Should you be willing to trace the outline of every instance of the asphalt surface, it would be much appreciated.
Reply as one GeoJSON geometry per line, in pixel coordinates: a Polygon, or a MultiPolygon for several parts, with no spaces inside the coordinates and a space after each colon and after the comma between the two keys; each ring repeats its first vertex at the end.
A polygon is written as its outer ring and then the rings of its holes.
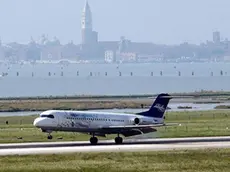
{"type": "Polygon", "coordinates": [[[122,145],[116,145],[113,140],[104,141],[100,141],[98,145],[92,146],[88,141],[74,142],[50,142],[30,143],[0,144],[0,156],[11,155],[21,155],[44,154],[59,154],[66,153],[89,152],[117,152],[140,151],[157,151],[178,150],[182,150],[184,149],[189,150],[211,148],[230,148],[230,137],[193,137],[189,138],[182,138],[160,139],[143,139],[139,140],[133,139],[125,140],[122,145]]]}

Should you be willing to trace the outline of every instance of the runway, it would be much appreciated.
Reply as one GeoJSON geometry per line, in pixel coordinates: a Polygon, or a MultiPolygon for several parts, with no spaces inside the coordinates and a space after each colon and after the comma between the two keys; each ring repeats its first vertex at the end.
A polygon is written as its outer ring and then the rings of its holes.
{"type": "Polygon", "coordinates": [[[115,152],[146,151],[157,151],[180,150],[184,150],[182,149],[191,150],[197,149],[216,148],[230,148],[230,137],[202,137],[198,138],[183,138],[161,139],[156,139],[134,140],[127,140],[121,145],[116,145],[111,141],[102,141],[98,145],[94,146],[90,145],[89,142],[66,142],[32,143],[10,144],[0,144],[0,156],[11,155],[21,155],[44,154],[59,154],[66,153],[89,152],[115,152]]]}

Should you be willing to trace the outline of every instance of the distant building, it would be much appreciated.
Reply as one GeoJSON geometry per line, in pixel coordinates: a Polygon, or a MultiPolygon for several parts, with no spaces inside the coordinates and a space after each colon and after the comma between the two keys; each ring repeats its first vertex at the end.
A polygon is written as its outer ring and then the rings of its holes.
{"type": "Polygon", "coordinates": [[[159,54],[153,55],[149,54],[151,55],[147,54],[140,54],[142,55],[139,54],[137,58],[137,61],[140,62],[159,62],[163,60],[164,59],[163,54],[159,54]]]}
{"type": "Polygon", "coordinates": [[[30,43],[29,43],[27,48],[26,51],[26,60],[31,61],[32,61],[40,60],[41,56],[41,53],[39,45],[32,39],[31,39],[30,43]]]}
{"type": "Polygon", "coordinates": [[[48,38],[42,41],[41,50],[41,60],[46,61],[54,61],[63,59],[76,60],[78,59],[80,48],[80,46],[77,46],[72,43],[74,42],[71,42],[65,45],[61,45],[60,41],[55,37],[51,40],[49,42],[48,38]]]}
{"type": "Polygon", "coordinates": [[[148,62],[171,61],[205,61],[213,59],[229,61],[230,52],[230,41],[227,39],[221,41],[220,32],[216,31],[212,33],[212,41],[208,41],[200,45],[190,44],[187,42],[177,45],[173,45],[155,44],[151,42],[133,42],[123,36],[114,41],[98,41],[98,33],[93,30],[93,20],[91,10],[89,4],[86,0],[81,16],[81,40],[80,44],[76,45],[71,42],[65,45],[61,45],[60,41],[56,38],[49,40],[47,35],[43,34],[40,39],[36,42],[32,40],[29,44],[25,45],[16,43],[15,42],[2,46],[0,40],[0,60],[4,59],[8,61],[34,60],[51,61],[74,61],[78,60],[80,61],[103,62],[109,63],[122,62],[128,63],[129,62],[148,62]],[[187,58],[180,58],[185,57],[187,58]]]}
{"type": "Polygon", "coordinates": [[[80,58],[80,46],[75,45],[73,42],[71,42],[67,44],[62,46],[61,53],[62,53],[61,57],[62,55],[62,58],[72,60],[79,60],[80,58]]]}
{"type": "Polygon", "coordinates": [[[213,31],[213,42],[216,44],[220,43],[220,32],[219,31],[215,31],[214,33],[213,31]]]}
{"type": "Polygon", "coordinates": [[[93,38],[96,38],[96,36],[94,32],[93,33],[92,21],[92,17],[91,10],[89,6],[88,1],[86,1],[86,3],[82,13],[81,28],[82,26],[82,45],[89,44],[91,44],[93,42],[93,38]]]}
{"type": "Polygon", "coordinates": [[[1,61],[5,59],[4,49],[2,45],[1,40],[0,41],[0,59],[1,61]]]}
{"type": "Polygon", "coordinates": [[[105,50],[105,62],[107,63],[111,63],[115,62],[116,58],[116,56],[115,52],[111,50],[107,50],[106,52],[105,50]]]}
{"type": "Polygon", "coordinates": [[[27,51],[27,45],[20,44],[13,42],[14,43],[10,43],[5,46],[5,52],[4,50],[5,55],[5,59],[9,61],[13,61],[16,62],[14,61],[28,60],[26,59],[27,55],[26,57],[27,51]]]}
{"type": "Polygon", "coordinates": [[[62,57],[61,47],[59,46],[54,46],[50,47],[43,47],[41,53],[41,60],[48,61],[56,60],[60,60],[62,57]]]}
{"type": "Polygon", "coordinates": [[[60,60],[62,57],[62,45],[61,45],[57,42],[51,41],[47,41],[44,46],[41,47],[41,60],[48,61],[56,60],[60,60]]]}
{"type": "Polygon", "coordinates": [[[137,60],[137,53],[131,52],[124,52],[120,53],[117,53],[116,57],[118,58],[115,60],[122,62],[136,62],[137,60]]]}
{"type": "Polygon", "coordinates": [[[141,43],[131,42],[131,40],[125,39],[125,37],[124,36],[120,37],[120,41],[98,41],[98,33],[94,31],[93,30],[93,23],[91,10],[87,0],[82,13],[81,24],[81,32],[82,36],[81,47],[80,52],[81,60],[97,60],[102,59],[109,63],[115,62],[118,59],[122,61],[132,62],[137,60],[137,54],[151,54],[149,55],[157,54],[161,54],[163,50],[162,49],[154,48],[154,44],[150,43],[141,43]]]}
{"type": "Polygon", "coordinates": [[[87,59],[92,59],[96,58],[98,51],[98,33],[95,31],[93,31],[92,16],[91,10],[89,5],[87,0],[86,3],[82,13],[81,26],[82,42],[81,44],[82,56],[84,59],[89,58],[87,59]]]}

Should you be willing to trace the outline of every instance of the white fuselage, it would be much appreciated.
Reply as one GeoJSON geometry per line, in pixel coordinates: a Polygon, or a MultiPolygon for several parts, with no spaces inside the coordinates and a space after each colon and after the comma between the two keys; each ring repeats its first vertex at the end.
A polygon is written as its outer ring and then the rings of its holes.
{"type": "Polygon", "coordinates": [[[137,118],[139,119],[139,124],[145,125],[152,124],[158,124],[163,122],[163,120],[164,119],[147,117],[139,115],[122,113],[99,112],[83,111],[76,111],[50,110],[42,113],[39,115],[41,116],[34,120],[34,125],[45,130],[60,131],[64,131],[87,132],[95,132],[99,130],[100,128],[104,127],[104,128],[112,126],[119,126],[136,125],[134,121],[136,117],[137,118]]]}

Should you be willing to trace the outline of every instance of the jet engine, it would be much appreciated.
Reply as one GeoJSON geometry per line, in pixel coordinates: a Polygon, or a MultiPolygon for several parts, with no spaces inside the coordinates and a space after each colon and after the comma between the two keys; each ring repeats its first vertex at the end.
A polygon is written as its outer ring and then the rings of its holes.
{"type": "Polygon", "coordinates": [[[134,124],[138,125],[139,124],[142,122],[141,119],[137,118],[134,118],[133,122],[134,120],[134,124]]]}

